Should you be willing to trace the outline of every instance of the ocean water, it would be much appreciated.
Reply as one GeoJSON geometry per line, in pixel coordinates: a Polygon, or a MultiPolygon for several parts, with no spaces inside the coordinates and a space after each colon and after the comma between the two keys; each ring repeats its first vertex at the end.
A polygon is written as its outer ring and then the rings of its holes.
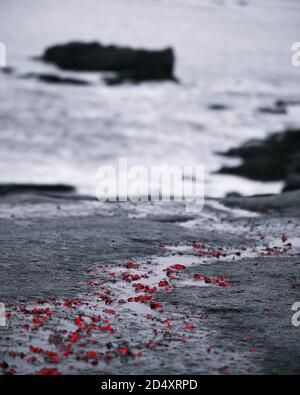
{"type": "Polygon", "coordinates": [[[127,157],[129,164],[152,165],[200,165],[205,167],[205,190],[207,196],[221,196],[233,190],[245,194],[279,192],[282,183],[259,183],[240,178],[213,174],[224,164],[236,164],[238,160],[230,160],[216,154],[251,138],[263,138],[268,134],[289,127],[300,127],[300,105],[289,106],[287,115],[260,114],[257,109],[262,106],[272,106],[277,99],[288,99],[300,102],[300,69],[291,65],[291,44],[300,40],[300,2],[295,0],[87,0],[25,0],[0,0],[0,41],[6,45],[8,65],[16,71],[11,75],[0,73],[0,182],[68,183],[76,186],[80,192],[95,194],[96,184],[95,174],[98,166],[114,163],[120,157],[127,157]],[[106,87],[97,73],[74,75],[93,81],[94,85],[85,87],[47,85],[42,82],[21,78],[26,72],[39,71],[71,75],[34,60],[47,46],[72,40],[95,41],[136,47],[157,48],[172,46],[176,53],[176,75],[181,83],[151,83],[106,87]],[[228,107],[226,111],[211,111],[210,104],[222,104],[228,107]]]}

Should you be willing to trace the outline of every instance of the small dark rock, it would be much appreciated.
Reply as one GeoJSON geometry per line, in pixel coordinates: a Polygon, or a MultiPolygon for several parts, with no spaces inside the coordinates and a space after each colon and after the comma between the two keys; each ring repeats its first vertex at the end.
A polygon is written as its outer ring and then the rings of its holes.
{"type": "Polygon", "coordinates": [[[53,74],[46,74],[30,73],[25,75],[24,74],[23,78],[34,78],[40,80],[40,81],[52,84],[59,84],[78,85],[83,86],[91,84],[87,81],[68,77],[61,77],[57,75],[53,74]]]}
{"type": "Polygon", "coordinates": [[[5,66],[7,67],[0,67],[0,71],[5,74],[12,74],[14,71],[15,70],[11,67],[5,66]]]}
{"type": "Polygon", "coordinates": [[[261,107],[257,110],[261,113],[267,114],[280,115],[287,114],[287,110],[285,105],[286,104],[280,101],[277,101],[274,107],[261,107]]]}
{"type": "Polygon", "coordinates": [[[275,104],[277,106],[293,106],[298,105],[299,107],[300,103],[300,100],[294,99],[288,99],[284,100],[280,99],[281,100],[277,100],[275,104]]]}
{"type": "Polygon", "coordinates": [[[222,104],[214,103],[216,104],[210,104],[208,107],[208,109],[215,111],[224,111],[228,109],[228,107],[226,105],[222,104]]]}

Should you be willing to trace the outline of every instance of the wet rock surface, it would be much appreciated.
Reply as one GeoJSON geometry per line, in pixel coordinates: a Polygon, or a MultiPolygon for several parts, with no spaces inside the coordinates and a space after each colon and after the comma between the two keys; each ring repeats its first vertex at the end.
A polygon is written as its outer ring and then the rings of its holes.
{"type": "Polygon", "coordinates": [[[125,208],[120,204],[102,204],[93,200],[65,198],[61,195],[5,195],[0,202],[1,274],[0,282],[1,300],[6,306],[7,328],[0,328],[0,373],[5,374],[167,374],[223,374],[284,373],[299,374],[300,349],[297,339],[298,328],[291,325],[292,305],[298,300],[300,283],[299,270],[300,235],[299,228],[299,191],[276,196],[247,198],[235,197],[224,199],[217,209],[207,202],[204,212],[186,222],[168,222],[166,215],[160,222],[158,212],[142,217],[134,216],[135,206],[125,208]],[[249,209],[257,211],[255,215],[242,210],[249,209]]]}

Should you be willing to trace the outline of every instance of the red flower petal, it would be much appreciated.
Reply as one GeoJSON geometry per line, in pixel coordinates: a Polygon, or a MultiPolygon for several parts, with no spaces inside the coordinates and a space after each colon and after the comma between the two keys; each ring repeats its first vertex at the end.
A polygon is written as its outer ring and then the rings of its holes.
{"type": "Polygon", "coordinates": [[[166,281],[160,281],[159,284],[160,287],[164,287],[169,285],[170,284],[166,281]]]}
{"type": "Polygon", "coordinates": [[[166,320],[162,321],[162,324],[168,329],[172,328],[171,327],[170,323],[166,320]]]}
{"type": "Polygon", "coordinates": [[[131,269],[138,269],[140,265],[138,264],[133,263],[132,261],[128,261],[126,265],[126,268],[131,269]]]}
{"type": "Polygon", "coordinates": [[[159,303],[155,303],[157,302],[150,301],[150,304],[149,302],[151,309],[157,309],[162,307],[163,306],[159,303]]]}
{"type": "Polygon", "coordinates": [[[114,315],[116,314],[115,310],[111,309],[108,309],[104,310],[104,311],[109,314],[114,315]]]}
{"type": "Polygon", "coordinates": [[[97,353],[93,351],[88,351],[83,357],[83,359],[87,360],[91,359],[98,360],[99,358],[99,357],[98,353],[97,353]]]}
{"type": "Polygon", "coordinates": [[[194,328],[193,324],[191,323],[187,323],[183,328],[183,329],[188,330],[193,330],[194,328]]]}
{"type": "Polygon", "coordinates": [[[180,264],[178,264],[170,266],[170,269],[177,270],[182,270],[186,268],[185,266],[180,264]]]}
{"type": "Polygon", "coordinates": [[[116,350],[118,354],[124,355],[128,355],[129,353],[129,349],[126,347],[121,347],[116,350]]]}
{"type": "Polygon", "coordinates": [[[56,369],[42,369],[37,373],[40,375],[60,375],[61,373],[56,369]]]}

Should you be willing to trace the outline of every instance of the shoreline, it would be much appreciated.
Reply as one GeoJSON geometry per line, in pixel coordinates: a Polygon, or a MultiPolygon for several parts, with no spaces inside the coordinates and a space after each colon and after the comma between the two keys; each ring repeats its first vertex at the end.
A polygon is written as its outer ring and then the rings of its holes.
{"type": "Polygon", "coordinates": [[[218,207],[207,206],[192,226],[179,217],[152,215],[140,219],[113,204],[106,205],[104,209],[87,200],[64,198],[64,195],[21,194],[2,197],[0,202],[2,275],[0,280],[1,299],[7,306],[7,328],[0,328],[0,360],[9,366],[1,370],[2,374],[47,373],[42,369],[53,369],[64,374],[121,374],[180,374],[298,373],[297,362],[300,356],[295,327],[291,326],[292,306],[297,300],[300,281],[297,271],[299,260],[299,193],[297,191],[276,196],[220,199],[218,207]],[[222,204],[235,209],[258,210],[259,215],[242,217],[227,209],[222,209],[222,204]],[[3,218],[10,205],[15,216],[3,218]],[[150,286],[137,291],[136,283],[150,286]],[[99,323],[89,321],[99,315],[99,323]],[[151,295],[151,299],[143,301],[143,296],[151,295]],[[69,345],[73,352],[68,354],[69,345]]]}

